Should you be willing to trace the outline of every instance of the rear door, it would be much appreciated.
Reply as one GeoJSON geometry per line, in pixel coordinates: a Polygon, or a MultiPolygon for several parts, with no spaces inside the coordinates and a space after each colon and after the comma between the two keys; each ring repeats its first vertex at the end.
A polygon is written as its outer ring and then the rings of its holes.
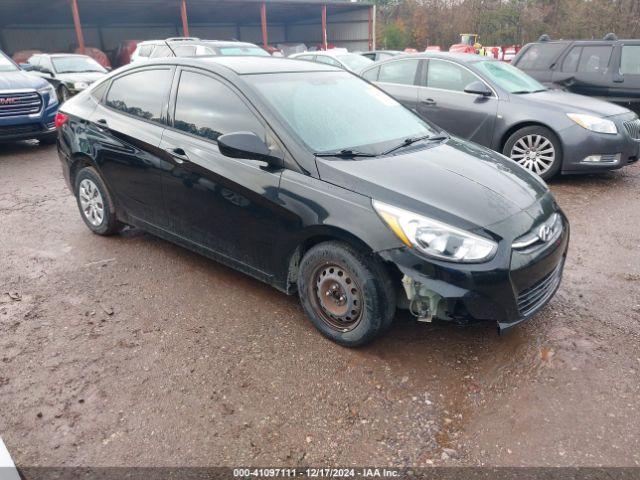
{"type": "MultiPolygon", "coordinates": [[[[418,78],[423,61],[419,59],[400,59],[381,64],[377,71],[375,79],[371,79],[382,89],[401,103],[407,107],[417,112],[418,102],[418,88],[417,86],[418,78]]],[[[369,79],[366,75],[365,78],[369,79]]]]}
{"type": "Polygon", "coordinates": [[[615,70],[613,63],[613,57],[614,45],[580,43],[573,46],[563,58],[560,64],[553,73],[553,82],[573,93],[607,99],[610,93],[610,88],[613,83],[615,70]]]}
{"type": "Polygon", "coordinates": [[[103,101],[96,109],[90,117],[89,131],[96,149],[96,160],[107,184],[116,197],[117,201],[133,219],[162,227],[165,216],[163,210],[160,173],[168,167],[159,150],[162,134],[165,128],[168,99],[173,71],[173,67],[148,67],[130,71],[113,79],[103,101]]]}
{"type": "Polygon", "coordinates": [[[441,128],[455,135],[486,146],[491,146],[495,122],[498,109],[498,98],[496,92],[479,77],[466,67],[447,60],[433,58],[428,60],[425,73],[421,77],[421,87],[419,88],[418,113],[441,128]],[[493,91],[492,96],[484,96],[463,92],[470,83],[481,81],[493,91]]]}
{"type": "Polygon", "coordinates": [[[199,70],[183,69],[177,72],[170,110],[174,119],[164,135],[161,146],[165,152],[170,166],[163,173],[164,198],[172,233],[211,251],[263,272],[270,272],[274,267],[270,251],[281,231],[282,209],[277,202],[277,193],[282,170],[267,169],[263,162],[225,157],[220,153],[216,140],[222,134],[239,131],[255,132],[277,151],[277,145],[269,130],[254,110],[234,87],[219,77],[199,70]]]}

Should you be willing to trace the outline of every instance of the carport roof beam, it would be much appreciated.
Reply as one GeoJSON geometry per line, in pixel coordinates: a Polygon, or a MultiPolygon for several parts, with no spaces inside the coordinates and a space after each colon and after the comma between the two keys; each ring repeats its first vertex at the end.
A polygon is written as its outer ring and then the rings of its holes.
{"type": "Polygon", "coordinates": [[[182,24],[183,36],[185,37],[190,37],[189,30],[187,13],[187,9],[186,0],[181,0],[180,5],[180,11],[182,24]]]}

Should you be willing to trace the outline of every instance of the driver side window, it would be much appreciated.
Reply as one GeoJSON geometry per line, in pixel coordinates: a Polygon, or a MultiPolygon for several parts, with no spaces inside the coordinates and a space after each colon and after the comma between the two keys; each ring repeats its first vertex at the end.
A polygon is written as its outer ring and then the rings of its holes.
{"type": "Polygon", "coordinates": [[[255,133],[263,140],[267,134],[263,126],[244,102],[232,89],[221,82],[209,76],[189,71],[182,71],[180,78],[176,101],[174,121],[174,128],[193,135],[209,140],[216,141],[219,136],[228,133],[242,131],[255,133]]]}
{"type": "Polygon", "coordinates": [[[464,90],[470,83],[479,81],[479,78],[465,68],[450,62],[430,59],[428,63],[427,78],[427,87],[458,92],[464,92],[464,90]]]}

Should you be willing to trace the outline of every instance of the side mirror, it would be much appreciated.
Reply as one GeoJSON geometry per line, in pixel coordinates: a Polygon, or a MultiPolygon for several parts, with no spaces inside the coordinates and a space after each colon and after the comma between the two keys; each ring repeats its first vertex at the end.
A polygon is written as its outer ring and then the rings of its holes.
{"type": "Polygon", "coordinates": [[[34,70],[34,66],[28,63],[20,63],[19,65],[22,70],[27,71],[32,71],[34,70]]]}
{"type": "Polygon", "coordinates": [[[474,81],[465,87],[464,92],[466,93],[480,95],[486,97],[491,96],[492,92],[487,86],[487,85],[480,81],[474,81]]]}
{"type": "Polygon", "coordinates": [[[55,77],[55,74],[50,70],[46,68],[40,68],[39,71],[44,74],[49,75],[52,77],[55,77]]]}
{"type": "Polygon", "coordinates": [[[272,166],[282,166],[282,159],[272,154],[265,142],[259,136],[252,132],[233,132],[222,135],[217,138],[218,147],[221,153],[227,157],[245,159],[257,160],[266,162],[272,166]]]}

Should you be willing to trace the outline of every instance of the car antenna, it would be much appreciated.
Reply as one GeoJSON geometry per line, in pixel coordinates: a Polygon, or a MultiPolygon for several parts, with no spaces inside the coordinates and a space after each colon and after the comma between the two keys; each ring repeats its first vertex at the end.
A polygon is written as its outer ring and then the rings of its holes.
{"type": "Polygon", "coordinates": [[[540,36],[538,40],[540,42],[548,42],[552,40],[548,34],[544,34],[540,36]]]}

